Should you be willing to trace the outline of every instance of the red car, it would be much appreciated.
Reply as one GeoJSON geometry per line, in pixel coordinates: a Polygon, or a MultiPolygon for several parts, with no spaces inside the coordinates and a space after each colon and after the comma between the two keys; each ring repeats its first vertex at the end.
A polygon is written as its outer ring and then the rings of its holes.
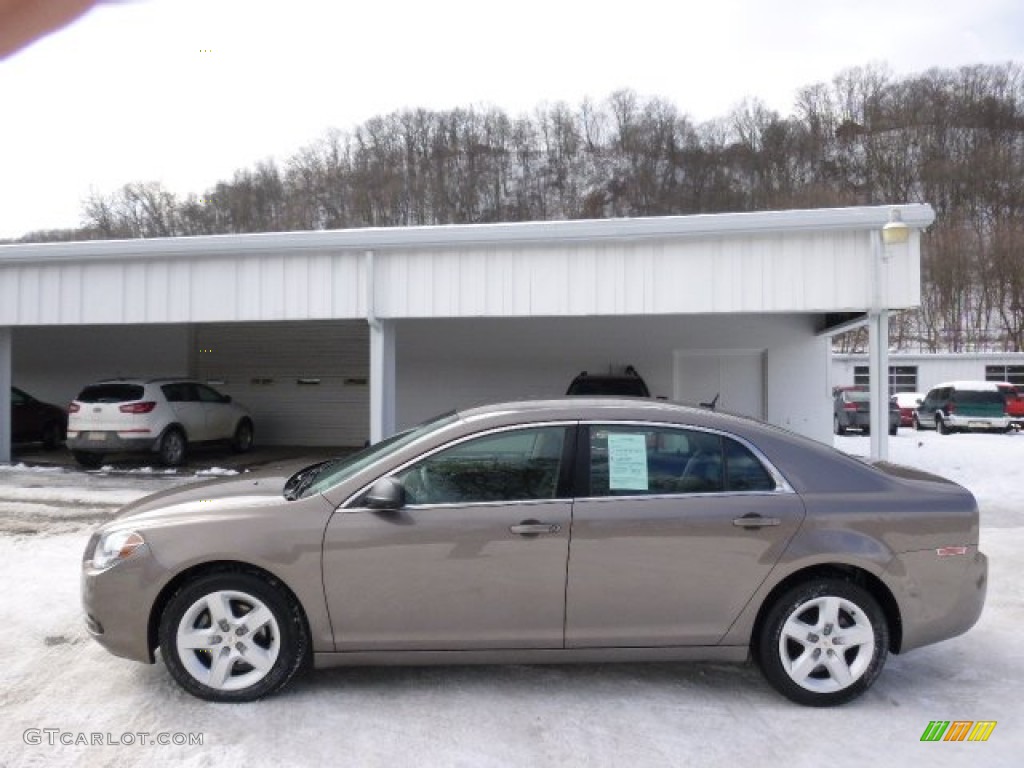
{"type": "Polygon", "coordinates": [[[57,406],[39,401],[18,388],[11,387],[12,442],[17,443],[40,442],[48,451],[57,448],[66,438],[68,416],[65,410],[57,406]]]}
{"type": "Polygon", "coordinates": [[[893,395],[891,400],[896,403],[900,413],[900,427],[906,427],[913,426],[913,414],[924,399],[925,395],[919,392],[901,392],[893,395]]]}
{"type": "Polygon", "coordinates": [[[996,382],[996,386],[1004,396],[1006,403],[1006,412],[1010,419],[1011,425],[1019,429],[1024,428],[1024,395],[1021,395],[1017,387],[1008,382],[996,382]]]}

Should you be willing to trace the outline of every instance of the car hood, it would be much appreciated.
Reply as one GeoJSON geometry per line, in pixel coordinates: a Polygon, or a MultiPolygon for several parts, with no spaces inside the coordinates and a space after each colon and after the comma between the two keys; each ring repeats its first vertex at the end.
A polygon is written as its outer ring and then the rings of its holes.
{"type": "Polygon", "coordinates": [[[155,493],[129,504],[120,510],[112,524],[120,525],[130,521],[154,521],[158,518],[169,517],[197,517],[212,514],[222,515],[233,510],[250,510],[254,507],[288,504],[283,495],[284,487],[289,478],[298,471],[317,462],[306,459],[279,464],[235,477],[213,479],[155,493]]]}

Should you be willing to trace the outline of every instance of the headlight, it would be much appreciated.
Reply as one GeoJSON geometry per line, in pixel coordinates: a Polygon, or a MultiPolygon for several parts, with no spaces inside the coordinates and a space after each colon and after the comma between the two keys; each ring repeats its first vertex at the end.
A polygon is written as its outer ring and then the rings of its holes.
{"type": "Polygon", "coordinates": [[[92,556],[92,566],[97,569],[105,569],[133,556],[145,546],[145,541],[139,533],[129,530],[119,530],[106,533],[100,536],[92,556]]]}

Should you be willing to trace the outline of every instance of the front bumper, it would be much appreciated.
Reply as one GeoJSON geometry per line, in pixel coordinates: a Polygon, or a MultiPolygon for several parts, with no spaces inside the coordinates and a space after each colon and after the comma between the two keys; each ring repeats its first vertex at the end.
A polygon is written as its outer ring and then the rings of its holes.
{"type": "Polygon", "coordinates": [[[904,553],[895,557],[886,570],[886,581],[893,585],[902,620],[902,635],[901,652],[948,639],[964,633],[976,623],[982,612],[987,592],[988,558],[976,547],[968,547],[964,555],[940,556],[935,549],[904,553]]]}
{"type": "MultiPolygon", "coordinates": [[[[148,547],[144,547],[140,552],[110,568],[99,570],[94,569],[90,559],[83,560],[81,578],[81,596],[86,626],[91,636],[112,654],[137,661],[153,663],[154,659],[149,636],[149,617],[161,585],[165,583],[167,575],[149,554],[148,547]]],[[[87,557],[95,543],[95,538],[88,544],[87,557]]]]}
{"type": "Polygon", "coordinates": [[[83,431],[69,433],[66,440],[67,447],[74,452],[107,454],[120,453],[139,453],[155,451],[159,440],[150,433],[143,436],[128,436],[124,433],[113,431],[83,431]]]}

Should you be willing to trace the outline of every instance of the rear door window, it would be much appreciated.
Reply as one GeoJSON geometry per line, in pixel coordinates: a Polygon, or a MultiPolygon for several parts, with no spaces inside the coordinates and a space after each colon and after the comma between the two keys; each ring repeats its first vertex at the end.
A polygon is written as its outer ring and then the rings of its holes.
{"type": "Polygon", "coordinates": [[[772,475],[749,449],[738,441],[720,434],[680,428],[604,425],[589,426],[588,495],[592,497],[764,491],[774,491],[777,485],[772,475]]]}

